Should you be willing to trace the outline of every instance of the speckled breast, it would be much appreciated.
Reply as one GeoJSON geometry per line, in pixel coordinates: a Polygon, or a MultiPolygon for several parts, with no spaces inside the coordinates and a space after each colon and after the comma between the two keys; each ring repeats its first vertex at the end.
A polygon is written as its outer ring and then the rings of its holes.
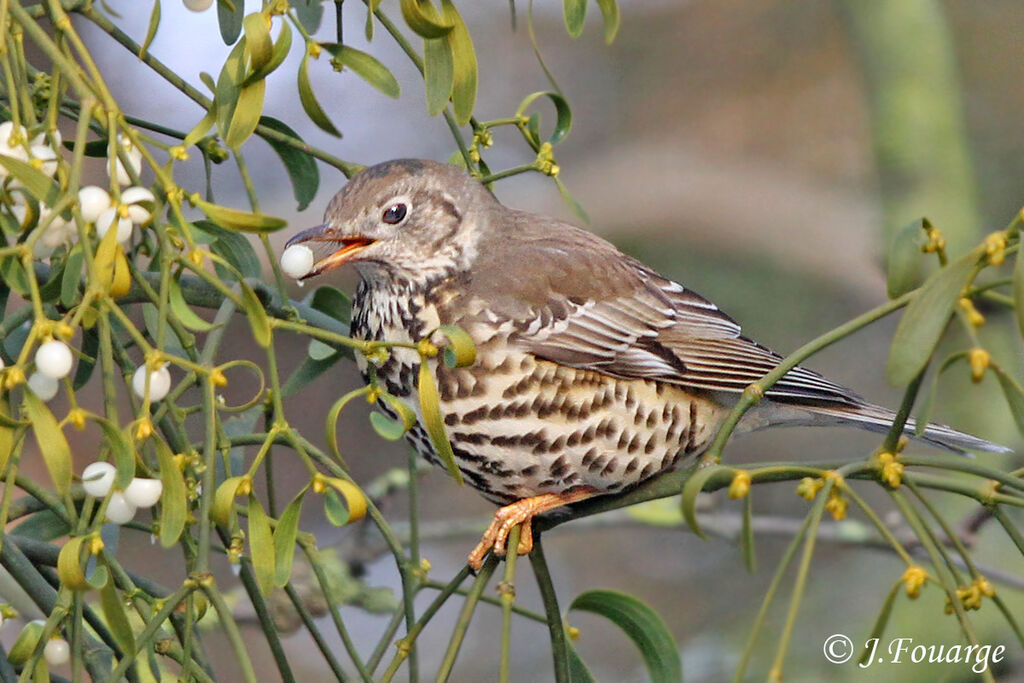
{"type": "MultiPolygon", "coordinates": [[[[704,451],[723,415],[721,407],[669,385],[647,380],[624,380],[539,359],[515,346],[509,327],[455,319],[448,313],[444,322],[461,323],[477,345],[477,360],[470,368],[452,369],[434,361],[442,412],[456,459],[466,481],[493,502],[505,503],[545,493],[562,493],[585,487],[604,492],[617,492],[674,467],[683,457],[704,451]]],[[[441,322],[436,303],[412,292],[386,293],[361,285],[354,304],[352,332],[357,338],[416,342],[441,322]]],[[[420,357],[412,349],[393,349],[390,357],[375,371],[391,393],[407,399],[419,415],[416,383],[420,357]]],[[[407,437],[418,453],[434,464],[440,463],[425,430],[418,423],[407,437]]],[[[367,362],[357,355],[363,378],[368,378],[367,362]]]]}

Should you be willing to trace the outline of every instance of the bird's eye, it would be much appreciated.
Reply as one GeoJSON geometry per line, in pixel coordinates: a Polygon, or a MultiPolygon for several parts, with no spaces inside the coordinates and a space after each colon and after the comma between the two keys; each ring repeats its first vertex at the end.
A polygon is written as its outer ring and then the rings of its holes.
{"type": "Polygon", "coordinates": [[[399,223],[406,217],[407,211],[407,206],[403,203],[396,203],[387,208],[383,213],[382,220],[385,223],[394,225],[399,223]]]}

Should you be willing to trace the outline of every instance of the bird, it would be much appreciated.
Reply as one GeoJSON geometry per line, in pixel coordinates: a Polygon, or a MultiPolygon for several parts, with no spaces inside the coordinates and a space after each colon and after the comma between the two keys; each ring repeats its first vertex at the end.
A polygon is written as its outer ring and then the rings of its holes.
{"type": "MultiPolygon", "coordinates": [[[[406,343],[378,364],[357,353],[360,373],[416,408],[417,421],[405,436],[418,453],[436,466],[441,464],[419,409],[417,389],[420,355],[412,346],[426,338],[441,345],[440,325],[458,325],[477,347],[474,364],[456,369],[431,358],[441,412],[457,466],[465,481],[500,508],[467,562],[478,571],[489,550],[503,556],[510,529],[520,524],[519,555],[532,550],[531,520],[537,515],[596,496],[623,492],[705,452],[743,391],[779,364],[783,357],[742,334],[740,325],[707,299],[627,255],[593,233],[557,219],[506,207],[478,180],[461,167],[427,160],[397,159],[371,166],[352,177],[328,204],[322,224],[292,236],[286,247],[301,244],[313,251],[315,261],[303,280],[351,263],[361,276],[352,303],[350,334],[356,339],[406,343]]],[[[739,423],[737,432],[787,425],[851,425],[879,432],[888,432],[896,414],[809,369],[797,365],[773,385],[739,423]]],[[[942,425],[930,424],[916,437],[912,419],[905,427],[906,434],[946,450],[1005,452],[1009,449],[942,425]]]]}

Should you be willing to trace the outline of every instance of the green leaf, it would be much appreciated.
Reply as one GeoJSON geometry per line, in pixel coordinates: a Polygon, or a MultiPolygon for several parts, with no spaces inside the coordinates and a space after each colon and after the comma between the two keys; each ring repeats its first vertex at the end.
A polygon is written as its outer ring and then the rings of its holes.
{"type": "MultiPolygon", "coordinates": [[[[275,151],[283,163],[291,181],[295,198],[298,203],[297,211],[302,211],[306,209],[318,191],[320,179],[318,167],[315,159],[305,152],[285,143],[258,133],[275,151]]],[[[302,140],[296,132],[281,121],[264,115],[260,120],[261,125],[285,134],[298,140],[302,140]]]]}
{"type": "Polygon", "coordinates": [[[248,529],[249,553],[257,583],[262,595],[267,596],[273,591],[275,584],[276,561],[274,540],[269,520],[262,506],[254,494],[250,493],[248,501],[248,529]]]}
{"type": "Polygon", "coordinates": [[[408,431],[401,421],[391,419],[381,413],[376,412],[372,412],[369,416],[371,424],[378,435],[387,440],[396,441],[402,438],[405,434],[408,431]]]}
{"type": "Polygon", "coordinates": [[[34,620],[26,624],[19,633],[14,643],[8,652],[7,658],[10,663],[16,666],[21,666],[27,663],[35,650],[44,630],[44,623],[40,621],[34,620]]]}
{"type": "Polygon", "coordinates": [[[251,72],[258,72],[273,58],[274,48],[270,33],[267,17],[260,12],[254,12],[244,17],[243,24],[245,52],[251,72]]]}
{"type": "Polygon", "coordinates": [[[0,259],[0,280],[11,290],[15,291],[23,297],[28,298],[31,296],[29,283],[26,271],[19,257],[13,255],[6,258],[0,259]]]}
{"type": "MultiPolygon", "coordinates": [[[[102,139],[93,140],[85,143],[83,151],[84,156],[92,158],[106,158],[109,150],[109,143],[107,138],[100,138],[102,139]]],[[[73,140],[65,140],[62,144],[66,149],[74,151],[75,145],[73,140]]]]}
{"type": "Polygon", "coordinates": [[[589,223],[589,216],[575,198],[571,194],[560,178],[555,177],[554,181],[563,199],[578,218],[585,223],[589,223]]]}
{"type": "Polygon", "coordinates": [[[134,634],[124,606],[125,602],[119,594],[112,577],[108,577],[108,579],[99,590],[101,608],[106,622],[118,646],[124,654],[129,655],[135,652],[136,646],[134,634]]]}
{"type": "Polygon", "coordinates": [[[401,0],[400,6],[403,17],[409,27],[416,33],[425,38],[440,38],[445,36],[453,29],[453,25],[442,20],[436,9],[429,0],[401,0]]]}
{"type": "Polygon", "coordinates": [[[441,462],[459,485],[463,485],[463,477],[455,461],[453,452],[446,431],[440,409],[439,398],[433,375],[425,358],[421,358],[418,380],[418,392],[423,422],[441,462]]]}
{"type": "Polygon", "coordinates": [[[247,477],[235,476],[226,479],[217,487],[210,512],[210,516],[216,524],[228,528],[235,514],[234,501],[243,482],[247,481],[247,477]]]}
{"type": "Polygon", "coordinates": [[[190,330],[198,332],[206,332],[213,329],[214,325],[201,318],[189,307],[183,296],[179,282],[173,278],[169,280],[168,297],[168,301],[171,311],[180,323],[185,327],[190,330]]]}
{"type": "Polygon", "coordinates": [[[66,259],[62,277],[60,298],[61,304],[68,309],[80,301],[79,286],[81,282],[84,259],[84,246],[80,243],[76,243],[69,252],[66,259]]]}
{"type": "Polygon", "coordinates": [[[290,0],[290,5],[294,10],[300,22],[306,30],[307,34],[315,34],[318,30],[322,21],[323,11],[322,0],[290,0]]]}
{"type": "Polygon", "coordinates": [[[182,473],[174,461],[174,456],[169,447],[160,439],[155,439],[155,447],[163,490],[160,499],[160,543],[165,549],[175,546],[184,530],[188,514],[188,492],[182,473]]]}
{"type": "Polygon", "coordinates": [[[400,88],[399,84],[389,69],[372,55],[348,46],[335,43],[320,43],[321,47],[326,50],[341,64],[350,69],[379,91],[391,98],[398,98],[400,94],[400,88]]]}
{"type": "Polygon", "coordinates": [[[72,381],[72,387],[74,391],[80,390],[90,379],[95,367],[99,344],[99,338],[97,329],[83,329],[82,338],[81,355],[78,362],[74,377],[72,381]]]}
{"type": "Polygon", "coordinates": [[[1021,384],[1002,368],[991,362],[990,367],[996,371],[996,375],[1003,391],[1008,405],[1019,430],[1024,434],[1024,389],[1021,384]]]}
{"type": "Polygon", "coordinates": [[[195,197],[194,204],[214,222],[223,228],[247,232],[262,233],[272,232],[284,227],[288,224],[284,219],[260,214],[255,214],[221,206],[195,197]]]}
{"type": "Polygon", "coordinates": [[[116,472],[115,480],[113,486],[117,489],[124,489],[135,476],[135,455],[132,448],[121,429],[111,421],[97,415],[90,416],[100,427],[111,453],[116,472]]]}
{"type": "Polygon", "coordinates": [[[60,495],[65,496],[69,494],[72,480],[72,467],[70,447],[56,419],[45,403],[38,398],[31,390],[24,391],[24,408],[27,416],[32,425],[37,443],[47,469],[56,488],[60,495]]]}
{"type": "MultiPolygon", "coordinates": [[[[542,97],[548,98],[556,109],[556,123],[554,131],[547,141],[553,145],[563,140],[571,130],[572,122],[572,114],[568,101],[559,93],[551,91],[539,91],[531,94],[524,98],[517,109],[516,115],[520,117],[525,116],[525,113],[536,100],[542,97]]],[[[538,132],[533,132],[534,142],[538,148],[542,141],[538,132]]]]}
{"type": "Polygon", "coordinates": [[[271,340],[271,330],[270,323],[262,303],[253,290],[245,282],[240,282],[244,310],[252,328],[254,338],[259,345],[264,348],[269,347],[271,340]]]}
{"type": "Polygon", "coordinates": [[[266,83],[263,79],[242,88],[234,105],[227,131],[223,133],[225,145],[236,151],[254,132],[259,121],[264,104],[266,83]]]}
{"type": "Polygon", "coordinates": [[[588,0],[564,0],[564,19],[568,34],[573,38],[577,38],[581,35],[583,30],[588,0]]]}
{"type": "Polygon", "coordinates": [[[350,322],[351,301],[347,295],[337,288],[328,285],[324,285],[317,288],[313,293],[310,299],[310,307],[336,320],[346,323],[350,322]]]}
{"type": "Polygon", "coordinates": [[[327,358],[318,360],[307,357],[303,362],[288,379],[282,388],[282,393],[285,397],[293,395],[302,389],[332,367],[342,358],[342,354],[336,353],[327,358]]]}
{"type": "Polygon", "coordinates": [[[244,0],[233,0],[229,3],[222,0],[218,0],[217,5],[218,20],[221,35],[223,40],[226,45],[234,44],[241,32],[244,13],[244,0]]]}
{"type": "Polygon", "coordinates": [[[298,86],[301,103],[305,112],[316,125],[326,132],[337,137],[342,135],[329,119],[317,100],[313,91],[309,75],[309,51],[302,59],[298,75],[298,86]]]}
{"type": "Polygon", "coordinates": [[[343,503],[345,520],[341,522],[341,511],[336,508],[332,511],[328,510],[329,519],[333,515],[332,522],[337,526],[353,523],[364,518],[368,508],[366,496],[354,483],[335,477],[324,477],[323,481],[331,487],[325,493],[326,497],[333,501],[331,505],[343,503]]]}
{"type": "Polygon", "coordinates": [[[609,590],[592,590],[579,595],[568,609],[589,612],[607,618],[619,627],[638,647],[645,663],[649,679],[654,683],[682,683],[682,665],[677,645],[666,625],[659,615],[650,607],[636,598],[621,592],[609,590]]]}
{"type": "Polygon", "coordinates": [[[888,380],[894,385],[905,386],[924,368],[945,328],[953,308],[965,287],[969,285],[979,270],[978,263],[983,251],[976,249],[931,275],[910,302],[896,329],[891,347],[887,365],[888,380]]]}
{"type": "Polygon", "coordinates": [[[337,527],[345,526],[349,521],[349,512],[344,504],[340,495],[334,489],[329,489],[324,494],[324,510],[326,519],[333,525],[337,527]]]}
{"type": "Polygon", "coordinates": [[[39,291],[41,300],[45,303],[53,303],[58,299],[62,289],[63,283],[63,275],[66,265],[66,260],[58,260],[51,258],[51,267],[48,280],[40,286],[39,291]]]}
{"type": "Polygon", "coordinates": [[[308,346],[307,355],[310,358],[317,361],[326,359],[339,353],[335,348],[316,339],[311,339],[308,346]]]}
{"type": "Polygon", "coordinates": [[[888,295],[892,300],[920,286],[922,279],[923,262],[921,247],[926,243],[926,231],[932,227],[927,218],[921,218],[907,224],[894,233],[890,242],[887,261],[887,283],[888,295]]]}
{"type": "Polygon", "coordinates": [[[275,555],[275,585],[279,587],[285,586],[289,580],[293,562],[302,504],[307,489],[303,489],[287,506],[278,521],[273,535],[275,555]]]}
{"type": "Polygon", "coordinates": [[[139,52],[140,59],[144,57],[157,33],[159,26],[161,15],[161,5],[160,0],[155,0],[150,16],[147,32],[139,52]]]}
{"type": "Polygon", "coordinates": [[[580,657],[572,643],[568,643],[568,659],[569,679],[570,683],[596,683],[596,681],[580,657]]]}
{"type": "Polygon", "coordinates": [[[443,324],[437,330],[445,336],[449,343],[443,350],[443,358],[446,365],[450,368],[462,368],[470,366],[476,361],[476,348],[474,342],[467,332],[456,324],[443,324]]]}
{"type": "Polygon", "coordinates": [[[700,538],[707,539],[696,518],[696,504],[698,496],[712,476],[724,472],[730,472],[730,469],[717,464],[713,464],[694,471],[683,486],[681,498],[681,510],[685,521],[691,530],[700,538]]]}
{"type": "Polygon", "coordinates": [[[424,76],[427,112],[431,117],[444,111],[451,96],[454,83],[454,62],[449,41],[444,38],[424,39],[424,76]]]}
{"type": "Polygon", "coordinates": [[[603,17],[605,42],[609,45],[614,41],[620,26],[620,12],[617,0],[596,0],[603,17]]]}
{"type": "MultiPolygon", "coordinates": [[[[262,274],[262,269],[260,261],[248,238],[239,232],[225,229],[208,220],[195,221],[192,226],[209,238],[209,246],[211,251],[224,259],[236,269],[246,278],[260,278],[262,274]]],[[[219,276],[225,280],[235,279],[234,274],[222,264],[214,261],[215,268],[219,276]]]]}
{"type": "Polygon", "coordinates": [[[453,28],[447,37],[451,50],[453,62],[453,76],[452,99],[455,119],[460,126],[469,123],[474,111],[478,84],[478,64],[470,34],[466,26],[451,0],[442,0],[442,15],[445,20],[453,24],[453,28]]]}
{"type": "Polygon", "coordinates": [[[1021,335],[1024,335],[1024,256],[1018,251],[1016,258],[1012,283],[1012,289],[1017,322],[1021,335]]]}
{"type": "Polygon", "coordinates": [[[89,538],[80,536],[71,539],[62,547],[58,555],[57,566],[58,577],[62,585],[72,591],[80,591],[87,590],[91,587],[86,578],[84,569],[85,559],[82,555],[85,548],[84,543],[89,538]]]}
{"type": "Polygon", "coordinates": [[[9,173],[21,183],[33,198],[45,205],[51,207],[55,205],[61,193],[60,187],[57,182],[28,163],[21,161],[10,156],[0,155],[0,165],[4,166],[9,173]]]}
{"type": "Polygon", "coordinates": [[[72,530],[69,524],[55,513],[47,508],[27,517],[24,521],[18,524],[10,533],[34,539],[40,541],[49,542],[70,534],[72,530]]]}
{"type": "Polygon", "coordinates": [[[961,351],[953,354],[946,358],[932,378],[930,386],[922,401],[915,417],[915,434],[920,437],[927,428],[930,421],[930,416],[934,405],[940,378],[943,373],[957,361],[968,356],[968,351],[961,351]]]}

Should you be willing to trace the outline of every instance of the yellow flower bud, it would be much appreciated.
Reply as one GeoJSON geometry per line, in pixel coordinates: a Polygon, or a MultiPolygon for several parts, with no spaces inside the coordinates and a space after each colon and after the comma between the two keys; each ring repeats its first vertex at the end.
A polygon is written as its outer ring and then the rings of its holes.
{"type": "Polygon", "coordinates": [[[748,495],[751,484],[751,478],[749,472],[745,470],[737,470],[734,474],[733,478],[728,490],[728,497],[731,499],[741,499],[748,495]]]}
{"type": "Polygon", "coordinates": [[[1007,243],[1006,235],[1001,230],[990,234],[986,237],[984,243],[989,263],[994,266],[1001,265],[1005,260],[1005,254],[1007,243]]]}
{"type": "Polygon", "coordinates": [[[311,484],[312,491],[317,494],[324,494],[327,489],[327,484],[322,474],[318,473],[313,477],[311,484]]]}
{"type": "Polygon", "coordinates": [[[228,381],[222,371],[218,368],[214,368],[210,373],[210,379],[211,383],[215,386],[222,387],[227,385],[228,381]]]}
{"type": "Polygon", "coordinates": [[[959,299],[958,303],[964,311],[966,317],[968,321],[973,327],[977,328],[985,323],[985,317],[977,309],[970,298],[963,297],[959,299]]]}
{"type": "Polygon", "coordinates": [[[252,481],[250,477],[245,477],[239,483],[236,489],[235,494],[237,496],[244,496],[249,495],[252,491],[252,481]]]}
{"type": "Polygon", "coordinates": [[[974,582],[982,596],[991,598],[994,597],[995,593],[993,586],[985,577],[979,576],[974,582]]]}
{"type": "Polygon", "coordinates": [[[75,331],[73,327],[67,323],[62,321],[55,325],[55,331],[56,335],[64,339],[70,339],[74,335],[75,331]]]}
{"type": "Polygon", "coordinates": [[[143,441],[151,436],[153,432],[152,422],[147,418],[140,420],[135,431],[135,439],[139,441],[143,441]]]}
{"type": "Polygon", "coordinates": [[[101,537],[97,534],[92,537],[89,542],[89,550],[92,555],[98,555],[105,547],[104,542],[101,537]]]}
{"type": "Polygon", "coordinates": [[[190,251],[188,257],[191,262],[198,267],[202,266],[205,255],[204,255],[203,251],[197,248],[190,251]]]}
{"type": "Polygon", "coordinates": [[[985,349],[979,348],[972,348],[968,355],[969,364],[971,369],[971,376],[972,382],[977,383],[983,379],[986,369],[990,366],[991,356],[985,349]]]}
{"type": "Polygon", "coordinates": [[[818,493],[824,485],[823,479],[818,478],[808,477],[804,477],[801,481],[796,490],[796,494],[809,501],[813,501],[816,497],[818,493]]]}
{"type": "Polygon", "coordinates": [[[835,486],[830,490],[829,498],[825,505],[826,510],[831,514],[834,520],[840,521],[846,517],[848,506],[848,502],[839,489],[835,486]]]}
{"type": "Polygon", "coordinates": [[[578,628],[573,626],[568,626],[566,629],[566,635],[574,642],[578,642],[580,637],[580,632],[578,628]]]}
{"type": "Polygon", "coordinates": [[[919,597],[921,589],[928,579],[927,571],[922,567],[917,565],[912,565],[907,568],[902,576],[901,580],[905,585],[907,595],[912,599],[919,597]]]}
{"type": "Polygon", "coordinates": [[[81,430],[85,428],[87,415],[83,409],[79,408],[73,408],[68,415],[68,420],[76,429],[81,430]]]}
{"type": "Polygon", "coordinates": [[[892,488],[898,488],[901,483],[901,479],[904,472],[904,465],[896,460],[896,456],[892,453],[884,452],[878,454],[877,458],[878,462],[878,466],[882,480],[892,488]]]}
{"type": "Polygon", "coordinates": [[[182,161],[185,161],[189,159],[189,155],[185,147],[180,145],[169,148],[169,155],[174,159],[182,161]]]}
{"type": "Polygon", "coordinates": [[[3,383],[3,385],[6,390],[10,390],[25,382],[25,377],[24,372],[20,367],[12,366],[6,371],[3,383]]]}

